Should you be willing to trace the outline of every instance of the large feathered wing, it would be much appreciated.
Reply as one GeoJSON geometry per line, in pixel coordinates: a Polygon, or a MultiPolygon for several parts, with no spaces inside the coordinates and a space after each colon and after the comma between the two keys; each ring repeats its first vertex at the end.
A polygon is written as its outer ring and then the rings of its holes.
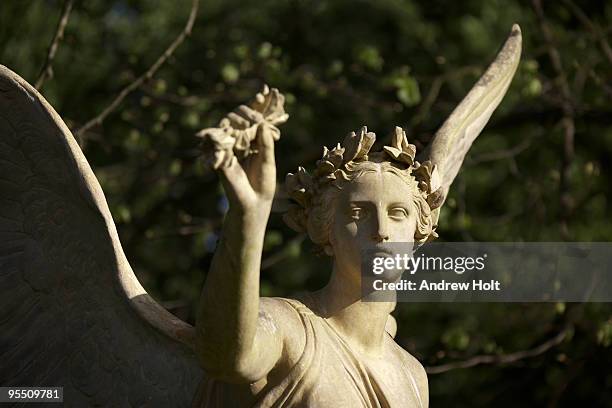
{"type": "Polygon", "coordinates": [[[493,62],[486,71],[437,132],[428,147],[418,159],[422,162],[429,160],[435,164],[440,177],[441,189],[437,202],[438,207],[442,204],[453,181],[456,176],[471,145],[487,123],[492,114],[504,97],[519,64],[522,40],[520,27],[515,24],[509,36],[493,62]]]}
{"type": "Polygon", "coordinates": [[[34,88],[12,71],[0,65],[0,386],[63,386],[65,406],[129,406],[170,407],[189,406],[202,374],[193,351],[194,328],[174,317],[149,297],[136,278],[125,257],[101,187],[72,135],[57,113],[34,88]]]}

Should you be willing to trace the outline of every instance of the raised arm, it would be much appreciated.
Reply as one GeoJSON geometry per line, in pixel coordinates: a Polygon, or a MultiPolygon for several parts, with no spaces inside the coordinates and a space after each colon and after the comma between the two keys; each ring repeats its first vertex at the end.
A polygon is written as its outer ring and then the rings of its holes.
{"type": "MultiPolygon", "coordinates": [[[[197,336],[196,347],[200,362],[209,375],[232,382],[251,382],[261,379],[274,367],[281,355],[283,345],[281,329],[261,311],[259,294],[260,264],[265,230],[275,190],[276,174],[274,151],[274,141],[278,136],[278,130],[269,121],[261,121],[256,111],[243,106],[239,109],[240,117],[233,113],[232,121],[239,124],[260,123],[253,129],[251,154],[240,164],[230,149],[224,153],[218,151],[212,160],[219,171],[230,206],[224,222],[220,239],[204,287],[198,309],[196,325],[197,336]]],[[[219,141],[224,137],[222,132],[216,135],[219,141]]]]}

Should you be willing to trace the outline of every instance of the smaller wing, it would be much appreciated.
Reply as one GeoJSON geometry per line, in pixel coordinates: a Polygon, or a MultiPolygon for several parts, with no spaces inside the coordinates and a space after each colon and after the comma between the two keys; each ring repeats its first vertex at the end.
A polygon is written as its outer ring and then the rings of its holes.
{"type": "Polygon", "coordinates": [[[510,34],[494,61],[461,102],[454,110],[435,135],[428,147],[418,159],[422,162],[429,160],[436,165],[441,179],[441,205],[447,196],[449,188],[457,174],[469,149],[476,138],[480,133],[503,98],[510,84],[520,61],[522,39],[520,27],[514,23],[510,34]]]}

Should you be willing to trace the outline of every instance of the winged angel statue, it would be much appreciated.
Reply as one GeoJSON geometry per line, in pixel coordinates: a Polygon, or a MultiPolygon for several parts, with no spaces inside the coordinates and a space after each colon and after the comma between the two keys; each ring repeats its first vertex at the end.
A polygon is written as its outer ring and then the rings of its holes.
{"type": "Polygon", "coordinates": [[[279,91],[264,89],[249,106],[241,106],[214,128],[199,132],[205,157],[219,171],[231,205],[199,305],[196,328],[176,318],[152,299],[138,281],[125,257],[101,187],[69,129],[51,106],[30,84],[4,66],[0,66],[0,386],[62,386],[65,406],[234,407],[422,407],[428,405],[427,378],[421,365],[394,342],[393,304],[364,303],[355,289],[355,259],[359,251],[390,240],[423,243],[436,237],[438,212],[467,152],[508,89],[520,59],[521,35],[517,24],[492,64],[438,131],[427,149],[418,155],[401,128],[396,128],[390,145],[377,152],[370,151],[376,136],[365,128],[350,135],[334,149],[327,150],[311,175],[302,168],[286,178],[286,188],[294,203],[284,218],[293,229],[304,231],[333,259],[334,266],[330,283],[320,291],[292,299],[259,297],[259,269],[263,236],[275,189],[274,141],[281,135],[276,126],[287,119],[279,91]]]}

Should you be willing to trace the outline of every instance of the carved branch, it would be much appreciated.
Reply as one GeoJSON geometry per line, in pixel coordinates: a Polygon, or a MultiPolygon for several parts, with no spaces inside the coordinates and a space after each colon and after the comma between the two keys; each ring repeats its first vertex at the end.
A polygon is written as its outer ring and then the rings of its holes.
{"type": "Polygon", "coordinates": [[[65,0],[63,4],[62,10],[55,34],[48,49],[45,61],[38,77],[35,82],[35,88],[39,91],[47,79],[53,77],[53,73],[52,64],[58,49],[60,41],[63,39],[64,31],[69,19],[73,4],[73,0],[65,0]]]}
{"type": "Polygon", "coordinates": [[[570,327],[566,327],[553,337],[539,345],[531,349],[519,351],[507,354],[495,355],[481,355],[470,358],[466,360],[439,365],[426,367],[427,374],[438,374],[458,369],[468,368],[484,364],[510,364],[524,359],[536,357],[543,354],[563,342],[570,331],[570,327]]]}
{"type": "Polygon", "coordinates": [[[163,53],[159,57],[151,67],[140,76],[121,90],[108,106],[105,108],[95,117],[86,122],[83,126],[77,129],[74,133],[77,138],[82,140],[84,133],[93,127],[101,124],[123,101],[127,96],[147,81],[151,80],[157,72],[167,61],[184,41],[191,33],[197,14],[199,4],[199,0],[192,0],[192,6],[186,23],[183,29],[180,33],[163,53]]]}

